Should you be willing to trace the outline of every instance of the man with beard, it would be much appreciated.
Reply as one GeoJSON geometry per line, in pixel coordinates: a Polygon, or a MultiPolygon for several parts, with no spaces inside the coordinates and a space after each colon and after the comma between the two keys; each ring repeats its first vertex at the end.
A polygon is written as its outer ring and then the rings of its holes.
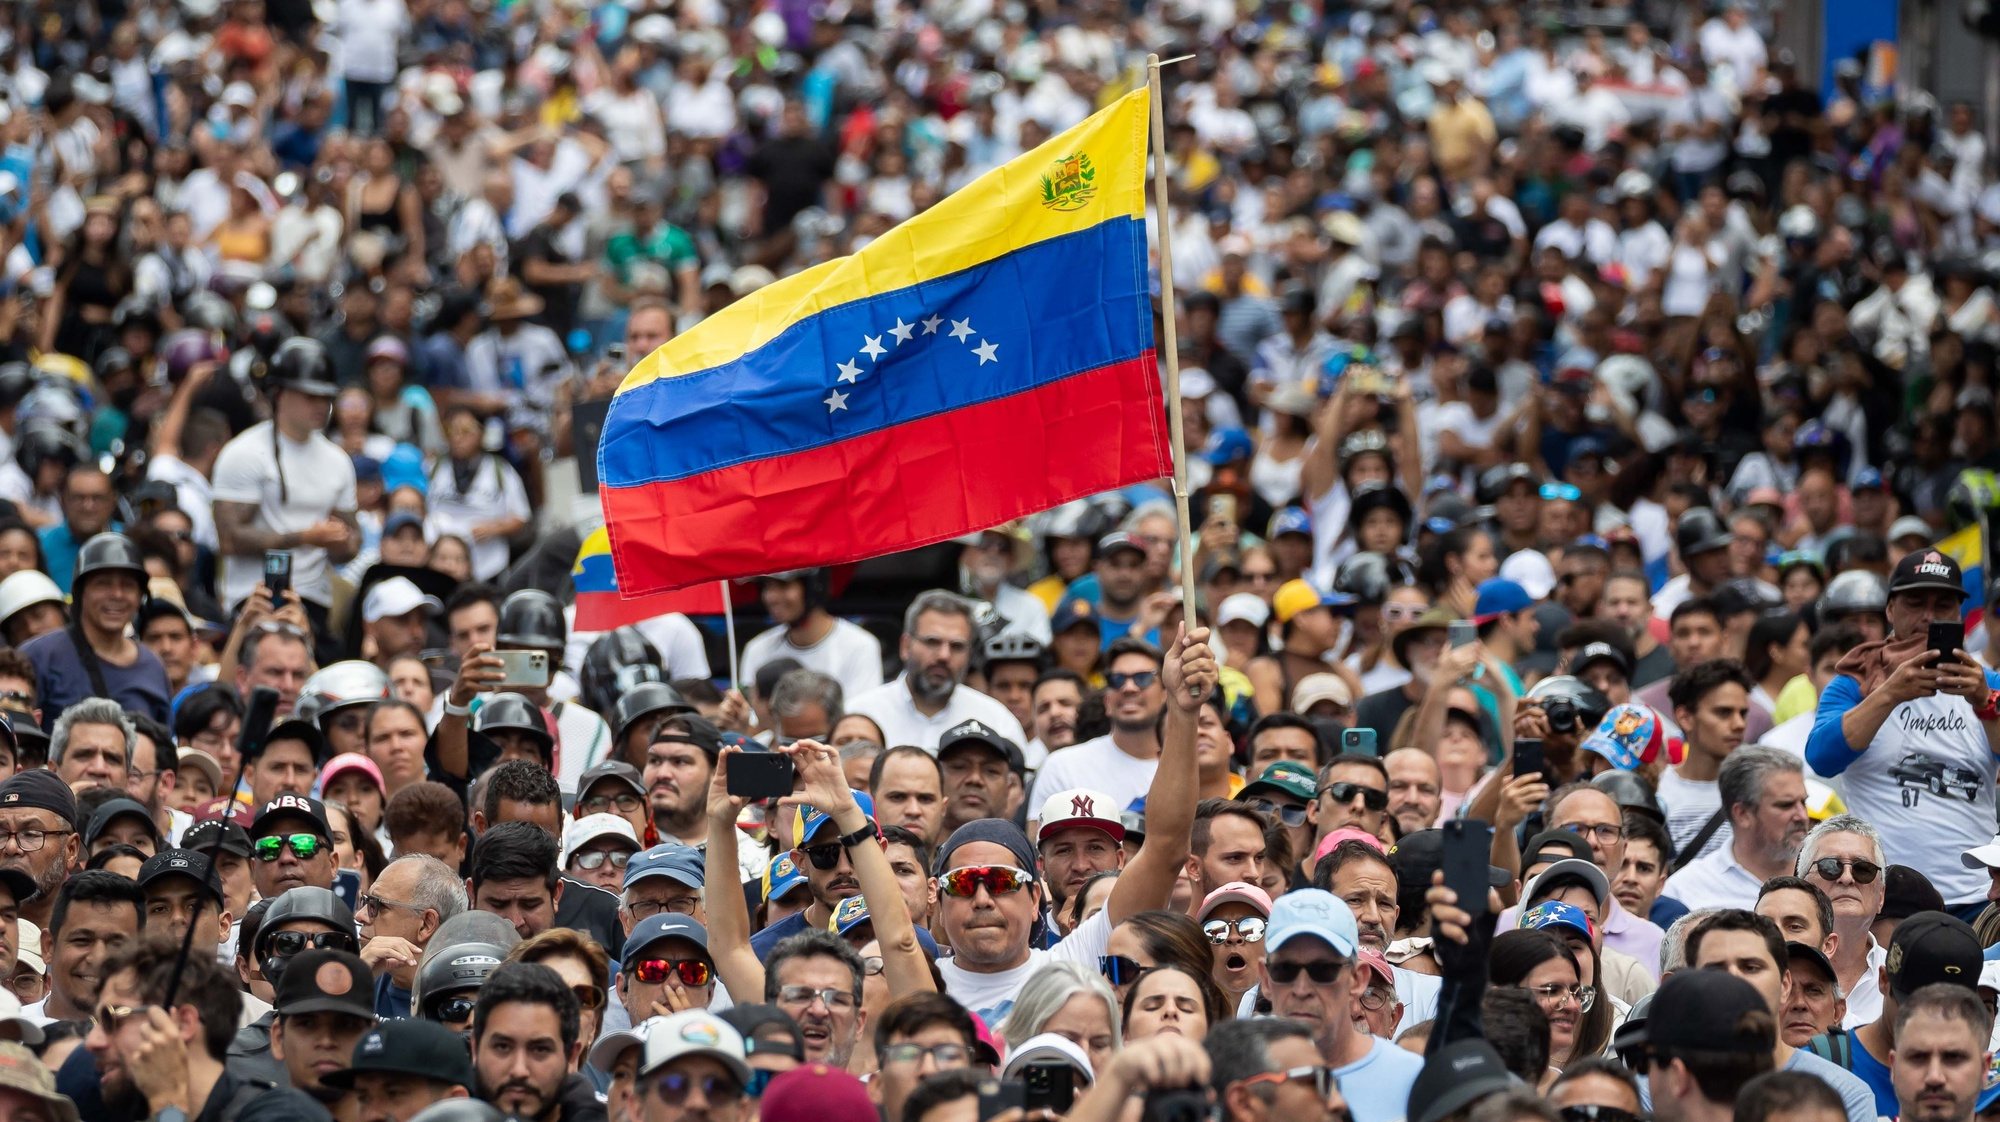
{"type": "Polygon", "coordinates": [[[1437,823],[1441,808],[1442,778],[1435,756],[1426,749],[1406,747],[1391,752],[1382,760],[1388,774],[1389,814],[1396,822],[1398,836],[1430,828],[1437,823]]]}
{"type": "Polygon", "coordinates": [[[516,962],[497,968],[479,990],[472,1023],[472,1052],[479,1097],[505,1114],[529,1122],[605,1122],[606,1113],[586,1078],[569,1070],[580,1054],[580,1007],[576,996],[556,971],[545,965],[516,962]]]}
{"type": "Polygon", "coordinates": [[[1073,671],[1057,668],[1043,672],[1032,688],[1030,704],[1033,739],[1024,751],[1037,753],[1045,760],[1048,754],[1075,745],[1077,716],[1087,689],[1083,679],[1073,671]]]}
{"type": "Polygon", "coordinates": [[[700,847],[706,836],[704,800],[721,742],[721,732],[704,718],[691,714],[677,714],[662,721],[647,749],[642,777],[655,826],[660,838],[700,847]]]}
{"type": "Polygon", "coordinates": [[[1903,1110],[1901,1117],[1912,1122],[1971,1122],[1986,1085],[1985,1075],[1989,1068],[1988,1025],[1992,1017],[1976,995],[1957,985],[1936,984],[1917,991],[1900,1009],[1895,1028],[1895,1050],[1891,1073],[1897,1099],[1903,1110]]]}
{"type": "MultiPolygon", "coordinates": [[[[1380,849],[1361,839],[1340,842],[1320,862],[1315,877],[1316,885],[1344,902],[1354,917],[1359,947],[1385,955],[1399,926],[1398,879],[1393,866],[1380,849]]],[[[1430,1019],[1435,1014],[1440,988],[1438,977],[1391,966],[1391,980],[1404,1015],[1398,1026],[1430,1019]]],[[[1366,981],[1364,974],[1356,984],[1366,981]]]]}
{"type": "Polygon", "coordinates": [[[1198,803],[1190,833],[1185,878],[1189,885],[1191,901],[1200,902],[1210,893],[1232,883],[1262,884],[1266,869],[1268,820],[1244,803],[1220,799],[1205,799],[1198,803]]]}
{"type": "Polygon", "coordinates": [[[916,834],[927,849],[939,839],[945,810],[943,773],[939,760],[930,752],[911,746],[896,746],[878,755],[872,763],[868,789],[882,826],[900,826],[916,834]]]}
{"type": "Polygon", "coordinates": [[[283,1064],[291,1086],[330,1106],[342,1098],[345,1090],[322,1082],[326,1076],[347,1067],[359,1039],[376,1024],[372,994],[375,980],[361,958],[347,951],[310,949],[294,957],[283,972],[276,988],[275,1017],[271,1030],[271,1055],[283,1064]]]}
{"type": "Polygon", "coordinates": [[[241,994],[235,983],[212,958],[191,955],[181,965],[178,943],[165,935],[130,942],[107,958],[100,1002],[92,1007],[93,1023],[84,1044],[97,1069],[108,1116],[231,1120],[286,1119],[298,1122],[330,1117],[317,1100],[289,1087],[278,1087],[230,1074],[223,1064],[241,1012],[241,994]],[[169,987],[177,980],[173,1007],[166,1007],[169,987]]]}
{"type": "Polygon", "coordinates": [[[991,604],[1000,617],[1007,621],[1003,635],[1025,637],[1046,648],[1051,638],[1048,609],[1041,599],[1007,581],[1011,572],[1032,553],[1029,531],[1017,522],[975,533],[963,538],[959,564],[961,587],[967,594],[991,604]]]}
{"type": "Polygon", "coordinates": [[[774,659],[791,658],[801,666],[835,678],[849,698],[882,685],[881,643],[865,629],[828,611],[828,574],[824,568],[777,573],[759,579],[762,603],[776,626],[753,637],[745,645],[740,662],[740,678],[745,681],[755,680],[758,669],[774,659]]]}
{"type": "Polygon", "coordinates": [[[89,870],[65,881],[44,937],[48,964],[49,996],[41,1002],[23,1008],[24,1015],[37,1020],[85,1020],[96,1015],[101,981],[110,974],[105,965],[108,954],[139,936],[143,926],[144,895],[136,882],[105,870],[89,870]]]}
{"type": "MultiPolygon", "coordinates": [[[[847,898],[863,894],[848,847],[842,843],[841,833],[833,815],[808,805],[795,849],[792,854],[796,867],[805,873],[812,902],[802,911],[765,927],[750,938],[751,946],[760,959],[768,960],[780,942],[805,930],[827,930],[834,908],[847,898]]],[[[856,792],[854,798],[871,829],[875,827],[873,804],[867,795],[856,792]]]]}
{"type": "Polygon", "coordinates": [[[67,707],[90,697],[107,697],[126,708],[164,721],[168,715],[167,673],[157,655],[131,637],[131,625],[141,604],[147,576],[136,545],[122,534],[102,533],[85,542],[79,558],[70,627],[36,637],[20,647],[35,668],[37,692],[47,725],[67,707]]]}
{"type": "Polygon", "coordinates": [[[887,745],[913,745],[935,749],[945,731],[974,718],[992,727],[1018,745],[1026,739],[1017,720],[1003,704],[975,690],[960,688],[968,669],[977,630],[969,601],[939,589],[920,594],[907,609],[898,653],[905,669],[898,678],[849,698],[848,711],[870,717],[884,733],[887,745]]]}
{"type": "Polygon", "coordinates": [[[1653,614],[1650,596],[1650,583],[1643,571],[1628,569],[1615,572],[1606,580],[1600,604],[1599,617],[1615,623],[1623,630],[1633,650],[1634,661],[1630,684],[1642,695],[1645,688],[1670,677],[1675,665],[1668,648],[1653,635],[1650,626],[1653,614]]]}
{"type": "Polygon", "coordinates": [[[939,743],[936,756],[943,781],[943,810],[939,833],[946,835],[968,822],[988,817],[1013,818],[1022,801],[1024,762],[1018,746],[985,724],[973,719],[947,731],[939,743]]]}
{"type": "Polygon", "coordinates": [[[24,872],[33,882],[36,895],[21,902],[20,915],[46,931],[59,892],[71,869],[81,864],[82,841],[78,831],[78,811],[73,791],[52,771],[33,769],[16,773],[0,783],[0,868],[24,872]]]}
{"type": "Polygon", "coordinates": [[[1107,648],[1104,705],[1113,729],[1109,734],[1052,754],[1037,775],[1029,805],[1039,811],[1056,792],[1088,787],[1108,795],[1118,808],[1147,793],[1158,766],[1160,752],[1159,721],[1165,696],[1160,680],[1163,659],[1158,648],[1130,637],[1115,641],[1107,648]]]}
{"type": "Polygon", "coordinates": [[[1739,749],[1723,763],[1717,781],[1724,810],[1734,828],[1730,844],[1692,862],[1670,877],[1662,893],[1694,910],[1710,908],[1753,908],[1761,885],[1772,877],[1792,874],[1809,825],[1801,759],[1781,750],[1758,746],[1739,749]]]}
{"type": "Polygon", "coordinates": [[[1069,898],[1097,873],[1119,870],[1124,865],[1124,829],[1116,806],[1106,794],[1088,789],[1076,789],[1053,794],[1038,816],[1037,848],[1041,872],[1052,898],[1050,912],[1058,911],[1069,898]]]}
{"type": "Polygon", "coordinates": [[[781,942],[770,954],[766,964],[764,1001],[777,1007],[798,1025],[804,1041],[803,1060],[808,1064],[825,1064],[843,1070],[852,1056],[864,1019],[861,1007],[864,966],[858,954],[842,939],[822,929],[798,934],[781,942]]]}

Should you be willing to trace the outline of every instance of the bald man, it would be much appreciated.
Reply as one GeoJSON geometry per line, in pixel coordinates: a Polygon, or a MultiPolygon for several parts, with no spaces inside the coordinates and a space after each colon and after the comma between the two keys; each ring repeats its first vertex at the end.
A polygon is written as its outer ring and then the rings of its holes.
{"type": "Polygon", "coordinates": [[[1441,773],[1435,758],[1427,751],[1417,748],[1401,748],[1390,753],[1383,761],[1388,775],[1389,813],[1396,821],[1402,835],[1436,826],[1441,806],[1441,773]]]}

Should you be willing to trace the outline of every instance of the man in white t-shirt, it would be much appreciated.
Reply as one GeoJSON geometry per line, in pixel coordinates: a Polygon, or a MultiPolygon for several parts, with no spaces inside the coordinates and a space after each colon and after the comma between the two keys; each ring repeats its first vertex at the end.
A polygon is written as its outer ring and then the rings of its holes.
{"type": "Polygon", "coordinates": [[[1108,649],[1105,706],[1113,730],[1108,734],[1050,754],[1040,769],[1028,805],[1040,809],[1056,792],[1083,787],[1104,792],[1118,808],[1143,795],[1154,780],[1162,747],[1156,728],[1165,697],[1161,675],[1162,661],[1159,652],[1144,641],[1127,637],[1118,640],[1108,649]]]}
{"type": "Polygon", "coordinates": [[[762,603],[777,625],[753,637],[745,646],[740,661],[740,674],[743,681],[754,681],[758,669],[776,658],[792,658],[804,667],[828,675],[840,683],[844,693],[850,700],[883,684],[881,644],[878,639],[858,625],[833,615],[828,609],[829,590],[827,569],[820,568],[774,573],[759,579],[762,603]]]}
{"type": "Polygon", "coordinates": [[[868,716],[884,731],[886,746],[915,745],[935,752],[943,733],[966,720],[980,720],[1017,745],[1027,739],[1017,719],[999,702],[964,685],[976,633],[971,604],[961,596],[937,589],[920,594],[907,609],[899,651],[905,669],[897,678],[848,699],[847,711],[868,716]]]}
{"type": "Polygon", "coordinates": [[[264,581],[267,552],[290,551],[290,589],[303,601],[316,635],[325,635],[332,592],[328,567],[354,558],[362,541],[356,518],[356,479],[351,457],[322,434],[338,389],[324,345],[310,338],[295,338],[282,344],[271,362],[268,379],[273,388],[273,419],[250,427],[224,447],[215,462],[214,515],[223,561],[221,603],[233,609],[264,581]]]}
{"type": "Polygon", "coordinates": [[[1138,852],[1127,861],[1104,908],[1050,949],[1039,949],[1036,936],[1049,902],[1048,889],[1035,872],[1038,855],[1026,836],[1009,821],[991,818],[974,821],[955,830],[939,852],[935,887],[941,933],[955,953],[937,963],[947,994],[992,1025],[1008,1013],[1021,986],[1047,961],[1071,961],[1092,964],[1105,952],[1111,929],[1138,911],[1168,906],[1176,879],[1186,861],[1196,799],[1194,784],[1178,781],[1195,769],[1195,722],[1202,700],[1215,685],[1218,666],[1205,644],[1207,631],[1199,630],[1179,642],[1160,670],[1173,701],[1165,720],[1162,776],[1169,777],[1147,791],[1147,835],[1138,852]]]}
{"type": "Polygon", "coordinates": [[[1687,667],[1674,676],[1668,689],[1674,717],[1687,743],[1682,761],[1662,773],[1656,789],[1666,811],[1666,826],[1677,853],[1676,868],[1727,846],[1732,838],[1731,824],[1723,809],[1716,778],[1725,759],[1741,746],[1747,724],[1750,677],[1735,660],[1713,659],[1687,667]]]}

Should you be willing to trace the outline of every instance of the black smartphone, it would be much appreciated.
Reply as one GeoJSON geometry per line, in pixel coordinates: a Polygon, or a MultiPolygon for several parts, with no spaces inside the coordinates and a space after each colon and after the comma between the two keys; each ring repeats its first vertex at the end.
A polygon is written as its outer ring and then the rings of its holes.
{"type": "Polygon", "coordinates": [[[1344,729],[1341,738],[1341,752],[1378,757],[1377,731],[1371,728],[1344,729]]]}
{"type": "Polygon", "coordinates": [[[332,889],[352,911],[356,906],[361,886],[360,873],[355,869],[341,868],[335,870],[332,889]]]}
{"type": "Polygon", "coordinates": [[[1518,738],[1514,743],[1513,772],[1515,776],[1530,774],[1539,774],[1546,777],[1546,764],[1542,739],[1536,738],[1518,738]]]}
{"type": "Polygon", "coordinates": [[[1931,663],[1933,667],[1940,665],[1945,659],[1955,657],[1955,652],[1963,649],[1965,635],[1963,622],[1949,619],[1930,622],[1928,629],[1928,644],[1930,649],[1938,653],[1939,657],[1931,663]]]}
{"type": "Polygon", "coordinates": [[[1068,1063],[1057,1061],[1030,1063],[1023,1068],[1023,1082],[1025,1086],[1025,1107],[1030,1112],[1045,1109],[1057,1116],[1067,1115],[1073,1105],[1075,1094],[1075,1069],[1068,1063]]]}
{"type": "Polygon", "coordinates": [[[743,752],[732,755],[728,762],[727,793],[732,796],[756,799],[779,798],[791,794],[795,785],[794,762],[790,756],[774,752],[743,752]]]}
{"type": "Polygon", "coordinates": [[[1457,895],[1459,907],[1475,918],[1484,914],[1486,909],[1493,828],[1488,822],[1476,819],[1452,819],[1443,824],[1442,865],[1446,885],[1457,895]]]}
{"type": "Polygon", "coordinates": [[[1023,1081],[1015,1080],[985,1079],[978,1083],[978,1117],[981,1122],[986,1122],[1012,1109],[1026,1109],[1026,1087],[1023,1081]]]}
{"type": "Polygon", "coordinates": [[[272,609],[282,608],[291,586],[292,555],[290,550],[266,550],[264,562],[264,583],[270,595],[272,609]]]}
{"type": "Polygon", "coordinates": [[[1454,649],[1467,646],[1477,641],[1477,627],[1472,620],[1454,620],[1448,626],[1448,645],[1454,649]]]}

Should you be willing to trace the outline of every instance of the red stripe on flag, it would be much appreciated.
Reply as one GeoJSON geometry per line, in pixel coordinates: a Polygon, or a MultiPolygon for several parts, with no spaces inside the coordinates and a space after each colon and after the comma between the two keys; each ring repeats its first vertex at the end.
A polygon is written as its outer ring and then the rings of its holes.
{"type": "Polygon", "coordinates": [[[694,615],[719,614],[725,610],[720,584],[710,582],[675,591],[627,598],[616,593],[598,592],[579,592],[576,596],[575,630],[588,632],[607,631],[670,613],[694,615]]]}
{"type": "Polygon", "coordinates": [[[1172,470],[1159,377],[1152,351],[1132,359],[1088,371],[1018,394],[868,433],[826,447],[745,463],[676,481],[602,491],[620,588],[643,594],[724,579],[865,559],[939,542],[1109,489],[1168,476],[1172,470]]]}

